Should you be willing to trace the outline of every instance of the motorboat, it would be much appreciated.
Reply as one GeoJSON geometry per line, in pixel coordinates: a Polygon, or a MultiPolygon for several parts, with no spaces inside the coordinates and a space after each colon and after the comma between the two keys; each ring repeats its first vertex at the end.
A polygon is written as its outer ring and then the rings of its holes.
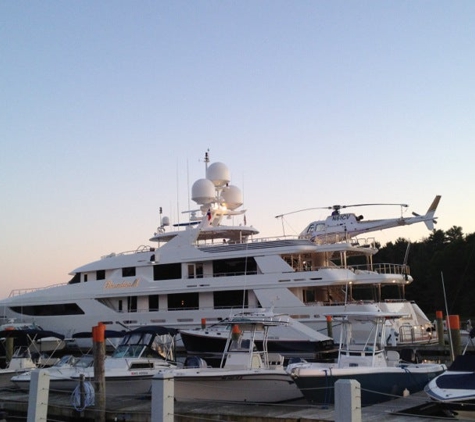
{"type": "MultiPolygon", "coordinates": [[[[35,323],[64,334],[68,339],[78,332],[89,331],[100,322],[109,330],[131,329],[143,325],[159,325],[181,329],[200,328],[202,319],[213,325],[239,311],[257,312],[263,309],[272,309],[279,314],[286,314],[316,331],[325,332],[327,325],[325,314],[330,311],[402,312],[406,317],[392,321],[392,337],[399,345],[425,343],[435,340],[431,322],[417,304],[404,298],[405,287],[413,281],[406,264],[374,263],[373,256],[377,253],[374,238],[323,243],[297,236],[257,237],[259,231],[247,222],[247,211],[242,209],[243,197],[241,190],[231,183],[230,171],[225,164],[218,162],[211,163],[205,156],[205,177],[197,180],[192,186],[191,199],[197,204],[196,208],[185,212],[188,221],[175,223],[170,230],[170,218],[160,214],[160,225],[149,240],[157,246],[141,246],[133,251],[107,254],[100,259],[72,270],[72,279],[65,284],[25,291],[16,289],[6,298],[0,301],[0,313],[5,319],[14,318],[20,321],[35,323]]],[[[366,338],[365,326],[360,325],[362,339],[366,338]]],[[[338,336],[339,326],[334,326],[333,336],[338,336]]]]}
{"type": "MultiPolygon", "coordinates": [[[[104,367],[106,395],[115,397],[128,395],[133,396],[148,394],[151,387],[151,379],[160,369],[176,367],[174,339],[176,335],[176,330],[160,326],[142,326],[125,334],[121,342],[114,352],[104,360],[104,367]]],[[[90,354],[74,360],[65,360],[60,364],[47,370],[50,376],[50,390],[72,392],[83,382],[93,383],[95,380],[93,358],[90,354]]],[[[22,389],[27,389],[31,378],[31,372],[14,377],[10,380],[22,389]]]]}
{"type": "Polygon", "coordinates": [[[356,380],[360,385],[362,406],[370,405],[387,401],[394,398],[422,391],[426,384],[446,370],[446,365],[435,363],[414,363],[402,361],[399,352],[392,350],[386,350],[382,341],[386,335],[387,321],[403,316],[395,313],[347,313],[331,315],[335,320],[339,320],[344,328],[341,333],[339,354],[335,362],[301,362],[288,365],[287,370],[307,400],[313,404],[334,404],[334,387],[337,380],[349,379],[356,380]],[[368,330],[371,334],[364,344],[357,343],[352,335],[352,327],[355,322],[367,324],[371,328],[368,330]]]}
{"type": "Polygon", "coordinates": [[[180,330],[179,335],[186,351],[187,355],[195,355],[205,358],[208,362],[220,360],[230,333],[235,325],[236,318],[239,321],[246,320],[251,321],[256,320],[260,321],[279,322],[269,326],[268,333],[263,330],[256,331],[256,337],[254,341],[258,349],[262,350],[263,334],[266,333],[267,349],[270,353],[278,353],[288,359],[296,356],[310,360],[322,359],[329,354],[335,352],[336,348],[333,339],[322,333],[316,331],[286,315],[276,314],[271,311],[262,310],[261,312],[240,312],[210,326],[206,326],[206,321],[203,322],[203,327],[196,329],[180,330]]]}
{"type": "Polygon", "coordinates": [[[18,322],[10,318],[6,323],[0,325],[0,332],[13,330],[22,332],[15,335],[17,342],[23,342],[23,346],[27,344],[32,353],[42,353],[55,352],[64,348],[65,346],[65,339],[63,335],[58,336],[58,333],[47,330],[45,330],[34,322],[24,323],[26,322],[18,322]],[[51,336],[44,335],[48,332],[52,334],[51,336]],[[40,333],[40,331],[45,331],[44,333],[40,333]]]}
{"type": "Polygon", "coordinates": [[[465,346],[463,353],[457,356],[446,371],[432,380],[425,386],[424,390],[431,400],[439,404],[445,410],[451,414],[458,416],[475,420],[475,354],[471,353],[467,350],[470,344],[473,348],[473,339],[475,336],[475,328],[471,328],[469,336],[470,341],[465,346]]]}
{"type": "MultiPolygon", "coordinates": [[[[93,367],[93,356],[89,354],[78,356],[68,354],[62,356],[54,365],[46,369],[49,376],[49,382],[50,390],[54,392],[59,391],[70,391],[78,384],[71,381],[71,376],[88,370],[93,367]]],[[[12,376],[10,381],[21,390],[25,391],[29,391],[30,382],[33,370],[37,369],[35,366],[28,371],[12,376]]]]}
{"type": "MultiPolygon", "coordinates": [[[[135,396],[149,394],[151,389],[151,380],[156,373],[164,368],[176,368],[175,345],[174,339],[177,333],[175,329],[159,326],[143,326],[126,333],[120,344],[110,357],[105,359],[104,364],[105,383],[107,396],[135,396]]],[[[93,367],[81,374],[77,373],[71,376],[72,381],[78,384],[82,378],[91,381],[95,381],[93,367]]]]}
{"type": "MultiPolygon", "coordinates": [[[[80,339],[88,339],[91,344],[92,332],[82,332],[74,334],[73,339],[64,339],[67,350],[73,350],[78,354],[65,354],[60,358],[51,366],[47,368],[50,381],[50,389],[53,391],[68,391],[77,384],[72,382],[70,378],[74,375],[83,373],[92,369],[94,361],[93,359],[92,348],[86,350],[86,353],[81,352],[86,348],[77,348],[76,350],[68,343],[75,342],[80,339]]],[[[31,378],[31,371],[38,368],[36,365],[23,372],[10,375],[12,383],[23,390],[28,391],[31,378]]],[[[104,330],[105,345],[105,349],[110,351],[117,349],[117,339],[122,339],[126,333],[123,332],[104,330]]]]}
{"type": "Polygon", "coordinates": [[[185,360],[184,367],[168,371],[161,371],[173,376],[174,386],[174,400],[179,401],[186,401],[207,400],[231,402],[274,403],[302,398],[302,394],[284,368],[284,357],[276,353],[270,353],[267,349],[267,338],[270,328],[283,323],[278,321],[252,319],[236,316],[233,320],[233,328],[229,330],[219,367],[209,367],[205,360],[196,356],[190,356],[185,360]],[[261,338],[261,350],[256,345],[256,338],[261,338]]]}
{"type": "MultiPolygon", "coordinates": [[[[121,392],[123,396],[126,387],[127,394],[146,394],[150,388],[150,379],[159,368],[169,368],[175,366],[174,355],[174,342],[173,338],[176,334],[176,330],[158,326],[143,326],[124,334],[123,339],[112,355],[106,358],[104,362],[104,368],[107,394],[114,395],[121,392]]],[[[51,389],[58,391],[73,391],[81,381],[94,382],[94,376],[93,355],[88,355],[77,357],[67,355],[58,364],[48,369],[51,389]]],[[[31,378],[31,372],[13,377],[11,381],[24,390],[28,386],[31,378]]]]}
{"type": "Polygon", "coordinates": [[[41,339],[47,339],[52,342],[55,338],[59,347],[64,337],[60,334],[46,330],[34,329],[29,328],[27,329],[11,329],[0,331],[0,341],[6,354],[12,354],[7,360],[6,366],[0,369],[0,387],[9,386],[11,377],[15,375],[24,373],[34,369],[53,365],[58,360],[53,357],[54,349],[49,355],[37,348],[37,344],[41,344],[41,339]]]}

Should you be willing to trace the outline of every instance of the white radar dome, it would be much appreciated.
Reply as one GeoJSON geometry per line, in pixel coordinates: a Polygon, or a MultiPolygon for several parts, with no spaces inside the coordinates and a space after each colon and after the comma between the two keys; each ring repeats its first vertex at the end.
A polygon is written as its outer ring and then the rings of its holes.
{"type": "Polygon", "coordinates": [[[206,178],[212,181],[216,187],[223,187],[230,182],[230,172],[227,166],[220,162],[215,162],[208,167],[206,173],[206,178]]]}
{"type": "Polygon", "coordinates": [[[228,209],[233,210],[239,207],[243,204],[243,198],[241,190],[236,186],[230,185],[223,188],[221,195],[224,202],[223,203],[228,209]]]}
{"type": "Polygon", "coordinates": [[[165,216],[162,219],[162,226],[169,226],[170,224],[170,222],[169,217],[165,216]]]}
{"type": "Polygon", "coordinates": [[[192,185],[192,200],[199,204],[207,204],[211,203],[215,201],[216,195],[215,186],[211,180],[205,179],[199,179],[192,185]]]}

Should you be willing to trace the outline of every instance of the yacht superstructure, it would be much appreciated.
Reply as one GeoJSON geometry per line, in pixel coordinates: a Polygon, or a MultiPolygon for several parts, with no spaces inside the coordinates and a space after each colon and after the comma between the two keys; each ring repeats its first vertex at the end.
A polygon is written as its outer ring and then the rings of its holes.
{"type": "MultiPolygon", "coordinates": [[[[257,239],[258,230],[246,223],[245,210],[239,210],[243,203],[241,191],[230,183],[230,172],[223,163],[206,164],[206,177],[195,182],[192,187],[192,198],[200,207],[190,213],[190,223],[168,230],[169,220],[163,217],[159,228],[149,241],[157,243],[157,247],[143,246],[134,251],[108,255],[74,270],[69,283],[26,292],[13,291],[9,297],[0,301],[0,317],[35,323],[70,337],[77,332],[87,331],[101,322],[114,331],[146,324],[173,327],[178,329],[199,327],[203,319],[212,324],[240,310],[252,311],[267,308],[290,316],[314,329],[327,331],[326,314],[345,311],[398,312],[408,316],[391,322],[392,342],[404,343],[427,342],[431,340],[431,323],[418,306],[398,296],[383,301],[381,292],[390,286],[401,291],[413,280],[406,265],[374,264],[372,258],[377,251],[373,243],[355,244],[354,240],[323,244],[311,240],[285,236],[278,238],[257,239]],[[363,288],[368,294],[362,296],[363,288]]],[[[339,327],[335,325],[333,335],[337,338],[339,327]]],[[[354,327],[356,337],[359,327],[354,327]]]]}

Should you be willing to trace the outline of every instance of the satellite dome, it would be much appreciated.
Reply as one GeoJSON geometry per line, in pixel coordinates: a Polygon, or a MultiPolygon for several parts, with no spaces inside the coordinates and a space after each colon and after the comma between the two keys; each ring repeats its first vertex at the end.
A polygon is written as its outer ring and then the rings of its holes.
{"type": "Polygon", "coordinates": [[[230,172],[227,166],[220,162],[215,162],[208,167],[206,173],[206,178],[212,181],[216,187],[223,187],[230,182],[230,172]]]}
{"type": "Polygon", "coordinates": [[[224,186],[221,196],[223,200],[223,205],[225,205],[228,209],[233,210],[239,207],[243,204],[243,199],[241,190],[236,186],[230,185],[225,187],[224,186]]]}
{"type": "Polygon", "coordinates": [[[215,201],[216,195],[215,186],[211,180],[205,179],[199,179],[192,185],[192,200],[199,204],[207,204],[211,203],[215,201]]]}
{"type": "Polygon", "coordinates": [[[168,216],[164,216],[162,219],[162,226],[169,226],[170,224],[170,220],[168,216]]]}

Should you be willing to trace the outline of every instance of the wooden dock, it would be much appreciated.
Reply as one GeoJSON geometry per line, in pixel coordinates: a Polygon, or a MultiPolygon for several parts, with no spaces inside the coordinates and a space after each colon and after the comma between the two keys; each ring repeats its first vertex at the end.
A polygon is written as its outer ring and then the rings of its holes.
{"type": "MultiPolygon", "coordinates": [[[[222,421],[245,422],[332,422],[336,420],[333,406],[310,405],[304,399],[282,404],[244,404],[213,402],[175,402],[173,422],[222,421]]],[[[430,420],[455,420],[454,418],[445,416],[430,402],[423,392],[402,398],[398,398],[381,404],[362,408],[362,422],[420,422],[430,420]],[[414,409],[424,410],[418,415],[414,413],[414,409]]],[[[120,396],[106,402],[106,421],[152,422],[151,413],[151,397],[136,397],[120,396]]],[[[74,421],[91,422],[97,420],[97,411],[91,406],[80,412],[71,405],[71,394],[49,393],[48,420],[61,421],[74,421]]],[[[28,394],[15,388],[0,390],[0,407],[7,415],[6,420],[26,420],[28,409],[28,394]]]]}

